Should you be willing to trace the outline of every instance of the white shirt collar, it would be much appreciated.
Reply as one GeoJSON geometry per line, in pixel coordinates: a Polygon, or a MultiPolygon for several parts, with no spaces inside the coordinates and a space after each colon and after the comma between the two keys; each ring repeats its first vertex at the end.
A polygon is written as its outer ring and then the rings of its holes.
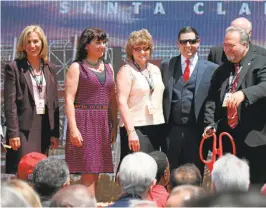
{"type": "MultiPolygon", "coordinates": [[[[190,76],[191,76],[194,70],[198,60],[198,54],[196,53],[193,57],[189,59],[190,61],[190,76]]],[[[183,74],[187,65],[186,60],[188,59],[186,58],[182,55],[181,56],[181,64],[182,72],[183,74]]]]}
{"type": "MultiPolygon", "coordinates": [[[[196,53],[193,57],[189,59],[190,61],[190,65],[191,65],[195,66],[198,60],[198,54],[196,53]]],[[[182,65],[186,65],[186,62],[187,58],[185,58],[182,54],[181,56],[181,63],[182,65]]]]}

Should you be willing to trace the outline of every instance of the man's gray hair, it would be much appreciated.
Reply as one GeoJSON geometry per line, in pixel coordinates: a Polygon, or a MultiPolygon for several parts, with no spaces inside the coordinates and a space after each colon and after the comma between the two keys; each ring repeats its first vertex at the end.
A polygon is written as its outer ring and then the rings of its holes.
{"type": "Polygon", "coordinates": [[[246,42],[247,44],[247,48],[249,45],[249,39],[250,39],[248,34],[243,28],[237,27],[233,27],[231,26],[227,28],[225,32],[225,34],[229,33],[230,32],[238,32],[240,36],[240,40],[242,44],[243,43],[246,42]]]}
{"type": "Polygon", "coordinates": [[[88,190],[88,188],[84,185],[78,184],[74,184],[76,185],[71,185],[59,190],[52,198],[51,200],[50,207],[97,207],[97,202],[95,196],[91,195],[88,190]]]}
{"type": "Polygon", "coordinates": [[[124,192],[132,194],[138,194],[140,195],[146,192],[149,188],[152,183],[155,179],[157,171],[157,165],[155,161],[152,157],[145,153],[141,152],[138,152],[127,155],[125,158],[124,156],[119,169],[119,178],[121,187],[124,192]]]}
{"type": "Polygon", "coordinates": [[[31,207],[24,197],[13,188],[8,186],[7,184],[3,184],[5,185],[1,185],[1,207],[31,207]]]}
{"type": "Polygon", "coordinates": [[[221,192],[233,190],[238,191],[248,191],[249,186],[250,182],[250,177],[249,166],[247,161],[243,159],[240,159],[234,155],[230,154],[226,154],[217,160],[214,164],[212,172],[212,182],[213,182],[215,186],[216,192],[221,192]]]}
{"type": "Polygon", "coordinates": [[[129,208],[144,207],[157,207],[157,205],[155,201],[147,200],[131,199],[133,200],[130,200],[129,208]]]}
{"type": "Polygon", "coordinates": [[[51,157],[48,158],[40,161],[35,167],[33,173],[33,182],[35,191],[42,197],[49,197],[53,195],[55,193],[66,184],[69,179],[70,181],[70,173],[67,165],[65,161],[57,158],[51,157]]]}

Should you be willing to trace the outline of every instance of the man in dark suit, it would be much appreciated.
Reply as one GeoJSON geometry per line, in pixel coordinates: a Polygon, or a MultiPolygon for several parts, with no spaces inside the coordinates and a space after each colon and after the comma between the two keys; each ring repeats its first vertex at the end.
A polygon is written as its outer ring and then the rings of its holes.
{"type": "MultiPolygon", "coordinates": [[[[207,131],[214,123],[219,121],[217,129],[218,133],[225,131],[232,135],[236,144],[237,157],[244,157],[249,160],[251,180],[251,183],[255,183],[264,184],[266,177],[266,163],[263,158],[266,158],[266,112],[265,108],[266,104],[266,61],[263,57],[253,53],[249,47],[249,35],[242,28],[236,27],[227,28],[223,44],[225,53],[229,61],[223,63],[215,72],[212,77],[210,89],[206,104],[205,117],[206,128],[204,132],[204,137],[208,137],[207,131]]],[[[231,151],[231,147],[224,139],[224,152],[231,151]]]]}
{"type": "MultiPolygon", "coordinates": [[[[227,58],[224,52],[223,47],[222,45],[218,46],[215,46],[210,49],[210,52],[208,56],[208,60],[217,64],[220,65],[224,62],[227,61],[227,58]]],[[[248,33],[249,37],[251,37],[252,30],[252,26],[251,22],[247,19],[242,17],[236,19],[231,22],[231,26],[235,27],[239,27],[243,29],[248,33]]],[[[256,54],[266,57],[266,49],[259,46],[255,45],[250,42],[249,43],[249,50],[256,54]]]]}
{"type": "Polygon", "coordinates": [[[165,88],[163,100],[163,106],[166,125],[167,139],[169,147],[167,151],[169,161],[171,169],[174,169],[185,163],[194,163],[203,173],[203,166],[199,158],[199,144],[204,127],[203,118],[203,106],[208,93],[209,86],[211,77],[214,71],[219,66],[217,65],[205,60],[199,60],[197,51],[200,44],[200,40],[197,31],[191,27],[184,27],[179,31],[177,44],[181,55],[173,57],[169,60],[162,61],[161,66],[162,75],[165,88]]]}

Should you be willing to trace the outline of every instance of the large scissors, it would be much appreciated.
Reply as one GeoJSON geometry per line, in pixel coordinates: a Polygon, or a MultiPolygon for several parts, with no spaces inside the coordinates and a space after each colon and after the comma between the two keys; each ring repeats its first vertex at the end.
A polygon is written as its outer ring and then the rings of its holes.
{"type": "MultiPolygon", "coordinates": [[[[201,161],[207,166],[210,172],[211,172],[213,168],[213,164],[214,164],[216,160],[216,155],[218,155],[219,159],[223,154],[223,139],[226,135],[230,140],[232,145],[232,154],[236,155],[236,150],[235,143],[233,138],[230,134],[226,132],[222,132],[219,136],[218,141],[218,149],[217,146],[217,137],[216,133],[212,132],[213,133],[209,136],[211,137],[205,138],[203,137],[200,143],[199,153],[201,161]],[[208,161],[203,158],[203,145],[205,141],[206,140],[210,138],[213,137],[212,152],[212,156],[210,160],[208,160],[208,161]]],[[[212,130],[214,127],[213,125],[212,130]]]]}

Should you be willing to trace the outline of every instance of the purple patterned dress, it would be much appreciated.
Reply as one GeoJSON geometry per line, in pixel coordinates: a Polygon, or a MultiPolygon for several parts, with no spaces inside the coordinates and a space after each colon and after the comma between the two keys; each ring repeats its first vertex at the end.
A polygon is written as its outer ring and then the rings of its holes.
{"type": "Polygon", "coordinates": [[[66,161],[69,167],[71,173],[112,173],[113,169],[111,147],[111,135],[108,106],[111,99],[111,93],[114,86],[113,76],[113,72],[110,67],[105,65],[105,81],[102,85],[97,77],[88,67],[84,62],[80,62],[80,71],[79,82],[75,100],[75,115],[77,126],[83,138],[82,147],[77,147],[71,144],[69,137],[69,130],[67,130],[66,153],[66,161]]]}

